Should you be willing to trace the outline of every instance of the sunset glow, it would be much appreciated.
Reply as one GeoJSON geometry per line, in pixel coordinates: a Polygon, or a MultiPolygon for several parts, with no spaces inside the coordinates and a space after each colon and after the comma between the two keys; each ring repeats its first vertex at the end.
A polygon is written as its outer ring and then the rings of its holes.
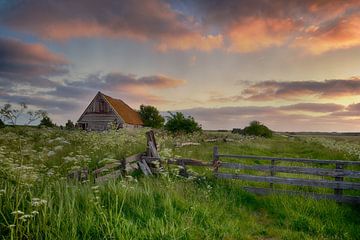
{"type": "Polygon", "coordinates": [[[258,120],[277,131],[360,131],[360,0],[294,0],[262,1],[202,0],[198,1],[164,0],[129,1],[96,0],[58,1],[52,0],[16,1],[0,1],[0,104],[26,102],[32,108],[46,110],[57,123],[62,124],[69,119],[75,121],[98,91],[123,100],[137,110],[140,104],[153,105],[163,112],[170,111],[181,111],[192,116],[201,123],[204,129],[223,129],[242,128],[252,120],[258,120]]]}

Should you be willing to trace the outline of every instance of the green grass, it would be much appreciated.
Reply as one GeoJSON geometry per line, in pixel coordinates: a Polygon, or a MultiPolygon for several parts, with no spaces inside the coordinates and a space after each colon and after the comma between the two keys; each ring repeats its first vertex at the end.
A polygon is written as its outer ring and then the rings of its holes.
{"type": "MultiPolygon", "coordinates": [[[[298,196],[273,196],[261,197],[245,192],[242,188],[244,183],[240,181],[214,179],[208,171],[199,170],[200,175],[192,179],[184,179],[169,171],[157,177],[148,178],[144,177],[121,179],[97,186],[89,182],[79,183],[69,182],[64,178],[71,169],[87,166],[93,169],[102,165],[101,160],[109,158],[119,158],[145,150],[144,130],[127,132],[91,133],[39,129],[5,129],[0,136],[0,169],[3,173],[0,177],[0,235],[2,239],[243,239],[360,239],[360,207],[323,200],[319,201],[298,196]],[[48,152],[59,146],[59,136],[67,142],[60,151],[54,151],[54,155],[48,156],[48,152]],[[17,210],[22,211],[29,218],[22,220],[24,215],[11,214],[17,210]],[[72,161],[66,162],[69,156],[74,157],[72,161]],[[34,198],[46,200],[39,204],[40,200],[34,198]],[[28,168],[19,169],[20,165],[28,168]],[[29,175],[26,179],[23,174],[29,175]]],[[[318,142],[306,141],[302,138],[288,139],[277,135],[274,139],[246,138],[227,134],[238,142],[204,143],[204,139],[215,137],[217,133],[173,137],[159,131],[156,136],[161,148],[162,156],[180,156],[208,160],[212,160],[212,147],[217,144],[221,153],[329,159],[349,159],[356,160],[354,156],[336,149],[329,148],[318,142]],[[201,146],[192,146],[180,148],[173,147],[176,141],[201,141],[201,146]]]]}

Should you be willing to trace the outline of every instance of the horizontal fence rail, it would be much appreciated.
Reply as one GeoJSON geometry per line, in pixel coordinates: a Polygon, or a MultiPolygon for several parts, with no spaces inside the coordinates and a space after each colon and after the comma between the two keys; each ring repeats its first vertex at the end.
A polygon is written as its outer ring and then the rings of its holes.
{"type": "MultiPolygon", "coordinates": [[[[274,194],[284,194],[309,196],[318,199],[328,199],[340,202],[353,203],[360,204],[360,196],[353,196],[343,195],[343,190],[360,190],[360,181],[344,181],[344,177],[355,179],[360,179],[360,171],[343,169],[347,166],[360,166],[360,161],[325,160],[298,158],[288,158],[245,155],[223,154],[219,154],[217,146],[213,149],[213,162],[208,162],[192,159],[183,158],[169,159],[166,163],[182,166],[179,174],[187,177],[186,166],[190,166],[211,167],[214,171],[215,177],[223,179],[234,179],[253,182],[258,182],[269,183],[270,188],[244,186],[244,189],[250,192],[261,195],[274,194]],[[329,188],[334,190],[334,194],[327,194],[305,191],[298,191],[278,189],[274,189],[274,184],[295,186],[304,187],[329,188]],[[249,164],[226,162],[219,161],[222,158],[232,158],[252,160],[268,160],[272,164],[249,164]],[[312,164],[333,165],[334,168],[294,166],[278,166],[279,162],[286,162],[312,164]],[[237,173],[222,172],[223,169],[244,170],[249,170],[268,174],[267,176],[261,175],[237,173]],[[287,177],[275,176],[277,173],[283,173],[296,174],[296,177],[287,177]],[[329,178],[333,178],[335,180],[323,179],[313,179],[308,177],[317,176],[329,178]],[[305,178],[297,177],[297,175],[303,175],[308,176],[305,178]]],[[[148,161],[160,160],[155,157],[145,159],[148,161]]]]}
{"type": "Polygon", "coordinates": [[[235,179],[253,182],[262,182],[270,184],[270,188],[264,188],[246,187],[245,189],[251,192],[263,195],[273,193],[278,193],[299,194],[312,196],[318,199],[332,199],[341,202],[360,203],[360,196],[347,196],[343,195],[343,190],[360,190],[360,182],[354,182],[344,181],[344,177],[357,179],[360,178],[360,171],[349,170],[343,169],[347,166],[360,166],[360,161],[326,160],[298,158],[291,158],[273,157],[246,155],[223,154],[219,154],[217,146],[213,148],[213,161],[214,173],[217,178],[230,179],[235,179]],[[304,192],[274,189],[274,184],[281,184],[305,187],[312,187],[329,188],[334,189],[334,194],[322,194],[311,192],[304,192]],[[249,164],[222,162],[219,160],[222,158],[230,158],[254,160],[266,160],[271,161],[271,165],[249,164]],[[291,177],[292,178],[275,176],[277,172],[295,174],[312,175],[326,177],[333,177],[334,180],[315,179],[291,177]],[[313,164],[334,165],[335,168],[325,168],[294,166],[281,166],[275,165],[280,162],[287,162],[313,164]],[[250,170],[268,173],[270,176],[262,176],[246,173],[248,174],[231,173],[219,172],[220,169],[250,170]]]}
{"type": "Polygon", "coordinates": [[[220,154],[215,155],[219,158],[232,158],[247,159],[266,160],[275,160],[279,161],[296,162],[310,163],[327,164],[333,164],[352,165],[359,165],[360,167],[360,161],[353,161],[333,160],[323,160],[315,159],[295,158],[290,158],[270,157],[263,156],[243,155],[221,154],[220,154]]]}
{"type": "Polygon", "coordinates": [[[220,165],[221,169],[222,168],[241,169],[245,170],[268,171],[280,172],[287,173],[304,174],[321,176],[338,177],[345,177],[360,178],[360,172],[348,170],[338,169],[315,168],[298,167],[292,166],[285,166],[263,165],[247,165],[236,163],[231,163],[221,162],[220,165]]]}

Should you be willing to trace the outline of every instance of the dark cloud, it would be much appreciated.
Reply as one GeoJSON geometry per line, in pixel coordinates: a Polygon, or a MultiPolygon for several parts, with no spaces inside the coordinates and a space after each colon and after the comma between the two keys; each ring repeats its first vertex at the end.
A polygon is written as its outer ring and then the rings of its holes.
{"type": "Polygon", "coordinates": [[[82,0],[72,1],[40,0],[30,1],[17,1],[4,7],[0,14],[0,20],[6,25],[18,30],[35,33],[45,39],[66,40],[72,38],[89,37],[132,38],[140,41],[151,40],[155,40],[161,50],[165,50],[169,48],[182,49],[196,48],[202,50],[208,50],[219,47],[222,43],[222,38],[219,36],[209,36],[200,34],[196,26],[192,21],[190,17],[173,10],[169,4],[161,0],[134,1],[130,0],[82,0]]]}
{"type": "MultiPolygon", "coordinates": [[[[235,100],[244,100],[261,101],[281,99],[293,100],[297,99],[301,99],[305,96],[312,96],[320,98],[327,98],[342,97],[360,95],[360,79],[356,78],[352,78],[350,79],[336,79],[321,81],[288,81],[265,81],[253,84],[246,87],[239,96],[233,96],[228,99],[235,100]]],[[[212,100],[216,102],[216,99],[212,100]]],[[[224,101],[225,99],[219,99],[224,101]]]]}
{"type": "Polygon", "coordinates": [[[209,108],[198,108],[177,110],[187,115],[191,115],[202,124],[205,129],[221,129],[244,128],[251,120],[257,120],[264,123],[274,130],[281,131],[329,131],[329,129],[334,129],[337,131],[360,131],[360,125],[356,123],[360,121],[360,113],[351,110],[357,109],[360,104],[349,105],[347,107],[330,103],[328,104],[303,103],[276,107],[266,106],[261,107],[257,106],[231,107],[209,108]],[[319,112],[318,109],[321,109],[321,115],[313,115],[312,112],[319,112]],[[302,113],[294,113],[294,110],[309,112],[308,114],[302,113]]]}
{"type": "Polygon", "coordinates": [[[162,102],[166,100],[148,93],[154,90],[173,88],[186,84],[184,80],[177,79],[162,75],[158,75],[139,77],[132,74],[127,75],[119,72],[115,72],[104,75],[96,74],[91,74],[86,78],[80,81],[65,81],[65,83],[56,87],[54,91],[47,92],[47,94],[56,96],[77,98],[81,96],[87,96],[97,92],[98,91],[106,91],[116,93],[115,95],[124,95],[132,99],[138,99],[143,97],[142,101],[149,101],[150,103],[157,102],[162,102]]]}
{"type": "Polygon", "coordinates": [[[74,101],[66,100],[62,100],[46,96],[40,96],[37,94],[23,95],[13,94],[9,94],[2,92],[0,92],[0,100],[11,103],[25,103],[29,105],[34,106],[37,108],[43,109],[47,111],[52,113],[55,112],[60,112],[62,113],[68,111],[72,111],[76,110],[79,106],[78,102],[74,101]]]}
{"type": "Polygon", "coordinates": [[[332,0],[279,0],[275,1],[261,0],[202,0],[196,1],[184,0],[148,0],[139,2],[130,0],[79,0],[75,1],[37,0],[5,2],[0,8],[0,22],[10,28],[35,34],[43,38],[61,41],[76,38],[104,37],[109,38],[127,38],[154,43],[157,49],[165,51],[169,49],[185,50],[194,49],[205,51],[221,48],[231,52],[251,52],[273,47],[287,46],[304,48],[311,53],[317,54],[336,49],[344,49],[360,45],[359,37],[360,33],[358,29],[360,4],[359,0],[348,0],[344,1],[332,0]]]}
{"type": "Polygon", "coordinates": [[[329,103],[300,103],[296,104],[279,107],[279,109],[289,111],[298,111],[315,112],[326,113],[340,111],[344,109],[344,106],[339,104],[329,103]]]}
{"type": "Polygon", "coordinates": [[[7,85],[22,84],[36,86],[47,87],[56,86],[55,82],[49,80],[48,78],[54,76],[58,76],[66,74],[69,71],[67,70],[68,62],[63,57],[57,54],[50,52],[47,48],[40,44],[28,44],[15,39],[5,38],[0,38],[0,81],[2,85],[7,85]]]}

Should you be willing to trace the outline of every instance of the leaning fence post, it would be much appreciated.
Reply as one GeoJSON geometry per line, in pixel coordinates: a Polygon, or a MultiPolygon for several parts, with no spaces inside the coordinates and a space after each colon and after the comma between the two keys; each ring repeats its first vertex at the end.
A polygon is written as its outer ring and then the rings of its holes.
{"type": "MultiPolygon", "coordinates": [[[[343,189],[341,189],[335,188],[334,190],[334,194],[340,196],[343,194],[343,189]]],[[[344,165],[340,163],[336,163],[336,169],[343,169],[344,165]]],[[[335,181],[343,181],[344,177],[335,177],[335,181]]]]}
{"type": "Polygon", "coordinates": [[[216,146],[214,146],[213,151],[213,162],[214,172],[218,172],[219,164],[219,160],[218,147],[216,146]]]}

